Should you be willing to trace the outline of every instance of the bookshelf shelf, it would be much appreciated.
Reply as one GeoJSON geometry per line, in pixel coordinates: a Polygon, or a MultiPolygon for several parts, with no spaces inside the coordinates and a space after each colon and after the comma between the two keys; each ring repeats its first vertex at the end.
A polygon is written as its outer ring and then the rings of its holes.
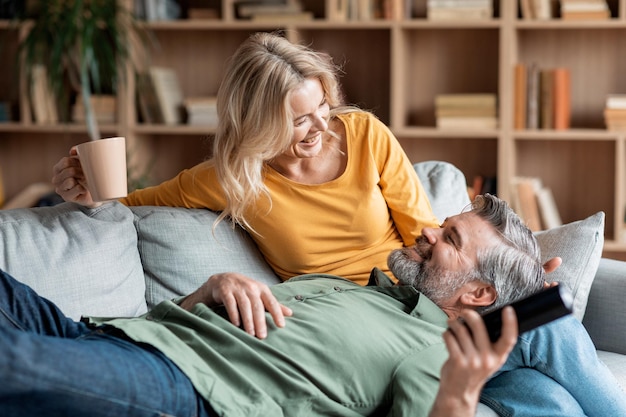
{"type": "MultiPolygon", "coordinates": [[[[538,176],[552,188],[564,222],[581,219],[601,210],[607,213],[606,252],[615,258],[626,259],[624,220],[626,205],[626,132],[606,131],[603,114],[606,95],[626,92],[626,0],[608,0],[612,18],[600,21],[532,20],[521,17],[519,1],[493,0],[494,18],[482,20],[428,20],[426,0],[413,0],[413,14],[397,20],[337,21],[330,16],[335,0],[303,0],[304,8],[314,13],[313,21],[254,22],[235,19],[233,0],[212,0],[208,2],[189,1],[184,4],[213,5],[220,19],[185,19],[142,23],[153,33],[157,46],[153,52],[151,64],[175,69],[184,97],[216,94],[223,73],[224,63],[247,36],[256,31],[281,31],[290,39],[330,53],[346,72],[341,81],[348,101],[375,112],[394,131],[413,162],[434,159],[451,161],[465,173],[469,185],[476,174],[497,177],[499,197],[511,199],[511,177],[522,175],[538,176]],[[542,68],[565,67],[571,70],[571,125],[568,130],[514,129],[514,65],[533,62],[542,68]],[[435,97],[454,93],[487,93],[496,95],[499,124],[497,129],[453,130],[436,128],[435,97]]],[[[157,183],[206,158],[213,129],[200,126],[145,124],[138,119],[134,77],[129,68],[129,82],[119,95],[119,123],[100,127],[104,136],[125,135],[140,169],[149,167],[152,181],[157,183]]],[[[74,145],[88,139],[84,124],[37,125],[21,110],[12,122],[0,124],[0,167],[9,199],[31,182],[49,180],[52,165],[74,145]]],[[[18,108],[24,97],[18,86],[21,81],[14,58],[20,34],[9,21],[0,21],[0,59],[5,64],[0,71],[0,101],[11,101],[18,108]]]]}

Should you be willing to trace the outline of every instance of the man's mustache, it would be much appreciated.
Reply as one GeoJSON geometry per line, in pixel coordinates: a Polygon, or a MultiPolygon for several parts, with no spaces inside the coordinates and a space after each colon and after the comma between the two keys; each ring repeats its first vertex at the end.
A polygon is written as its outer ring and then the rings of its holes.
{"type": "Polygon", "coordinates": [[[427,237],[421,235],[416,238],[414,248],[418,254],[423,260],[427,260],[431,258],[432,254],[432,245],[428,241],[427,237]]]}

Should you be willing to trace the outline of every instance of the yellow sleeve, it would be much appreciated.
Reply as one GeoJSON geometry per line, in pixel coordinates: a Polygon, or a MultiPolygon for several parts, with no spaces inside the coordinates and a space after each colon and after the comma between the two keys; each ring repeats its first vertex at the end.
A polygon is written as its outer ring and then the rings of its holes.
{"type": "Polygon", "coordinates": [[[213,168],[209,162],[203,162],[189,169],[181,171],[177,176],[158,185],[134,191],[124,198],[120,199],[122,203],[129,206],[147,205],[195,208],[205,208],[216,211],[222,211],[225,206],[225,200],[213,168]]]}
{"type": "Polygon", "coordinates": [[[412,245],[416,237],[420,235],[423,227],[439,227],[440,223],[433,213],[429,200],[412,164],[401,146],[393,134],[382,122],[378,121],[375,125],[379,132],[373,136],[372,145],[372,153],[377,165],[380,177],[380,186],[388,206],[395,225],[401,235],[405,246],[412,245]]]}

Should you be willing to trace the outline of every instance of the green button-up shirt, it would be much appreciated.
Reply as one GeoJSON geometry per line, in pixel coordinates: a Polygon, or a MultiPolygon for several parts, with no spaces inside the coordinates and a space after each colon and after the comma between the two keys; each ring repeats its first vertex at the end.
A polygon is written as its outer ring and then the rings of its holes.
{"type": "Polygon", "coordinates": [[[151,345],[165,353],[190,379],[197,390],[211,405],[219,415],[249,417],[308,416],[427,416],[438,389],[441,366],[447,358],[447,351],[441,336],[446,327],[447,315],[434,304],[412,288],[396,286],[361,286],[344,279],[327,275],[303,275],[271,288],[279,302],[293,309],[293,316],[286,318],[285,328],[276,328],[268,314],[268,337],[261,340],[232,325],[225,317],[224,311],[198,304],[190,312],[180,308],[175,301],[164,301],[143,317],[127,319],[114,319],[106,322],[120,329],[133,340],[151,345]]]}

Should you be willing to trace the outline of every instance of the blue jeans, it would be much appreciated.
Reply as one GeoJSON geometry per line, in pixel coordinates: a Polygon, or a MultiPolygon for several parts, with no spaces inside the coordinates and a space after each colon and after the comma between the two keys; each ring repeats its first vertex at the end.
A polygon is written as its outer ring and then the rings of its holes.
{"type": "Polygon", "coordinates": [[[556,417],[597,416],[601,417],[614,416],[626,416],[626,395],[609,369],[598,359],[594,345],[583,326],[574,316],[567,316],[554,322],[522,334],[504,366],[486,385],[480,399],[502,417],[517,416],[545,416],[556,417]]]}
{"type": "Polygon", "coordinates": [[[52,303],[38,296],[33,290],[0,270],[0,415],[4,417],[33,416],[139,416],[209,416],[208,406],[196,392],[187,377],[168,359],[158,351],[111,334],[114,330],[103,327],[94,330],[81,322],[75,322],[67,317],[52,303]]]}

